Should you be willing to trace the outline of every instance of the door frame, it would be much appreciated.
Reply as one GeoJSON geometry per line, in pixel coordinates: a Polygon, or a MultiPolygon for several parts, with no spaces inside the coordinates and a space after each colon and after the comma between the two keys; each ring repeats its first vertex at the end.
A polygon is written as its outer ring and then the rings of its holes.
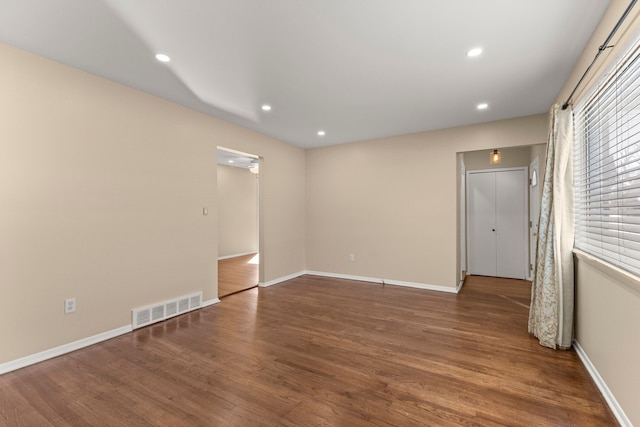
{"type": "Polygon", "coordinates": [[[532,280],[533,266],[535,263],[536,242],[538,230],[538,222],[534,220],[534,210],[537,204],[538,213],[537,214],[539,220],[539,211],[541,204],[541,190],[540,163],[540,155],[536,155],[529,165],[529,170],[528,174],[529,178],[529,183],[528,187],[529,191],[529,253],[529,257],[528,280],[532,280]],[[532,181],[532,174],[535,169],[537,182],[535,187],[537,191],[533,191],[534,187],[532,181]]]}
{"type": "MultiPolygon", "coordinates": [[[[259,171],[256,175],[256,219],[259,263],[258,266],[258,284],[260,287],[264,283],[265,271],[264,242],[263,209],[263,204],[264,202],[261,190],[261,179],[260,175],[263,170],[263,157],[259,155],[238,150],[218,145],[216,150],[220,150],[257,160],[259,167],[259,171]]],[[[218,166],[216,162],[216,172],[218,166]]],[[[217,220],[216,222],[216,228],[218,225],[217,220]]]]}
{"type": "Polygon", "coordinates": [[[459,252],[460,260],[460,269],[459,288],[462,284],[468,271],[467,244],[467,203],[466,205],[467,196],[466,192],[467,184],[466,168],[463,155],[461,155],[459,161],[460,189],[459,202],[459,227],[460,237],[459,242],[460,248],[459,252]]]}
{"type": "MultiPolygon", "coordinates": [[[[466,238],[467,242],[466,255],[467,267],[470,267],[471,263],[470,245],[469,242],[471,238],[470,229],[469,194],[469,175],[476,173],[484,173],[510,171],[524,171],[522,184],[523,188],[524,210],[525,214],[524,221],[524,265],[525,269],[524,274],[525,280],[531,276],[528,268],[530,255],[529,254],[529,214],[529,169],[526,165],[522,167],[516,167],[466,170],[466,211],[465,213],[467,218],[466,223],[466,238]]],[[[474,274],[468,270],[466,274],[474,274]]]]}

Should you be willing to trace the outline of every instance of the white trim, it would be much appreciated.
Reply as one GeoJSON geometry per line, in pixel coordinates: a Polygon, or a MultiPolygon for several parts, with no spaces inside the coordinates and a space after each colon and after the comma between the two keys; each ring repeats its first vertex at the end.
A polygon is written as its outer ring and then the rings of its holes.
{"type": "Polygon", "coordinates": [[[464,161],[464,153],[456,153],[459,158],[459,164],[460,182],[458,206],[459,232],[459,269],[461,273],[461,280],[464,280],[464,274],[467,270],[467,230],[466,203],[467,197],[466,193],[467,191],[466,168],[464,161]]]}
{"type": "Polygon", "coordinates": [[[293,279],[303,275],[307,273],[303,271],[295,273],[285,276],[272,280],[268,282],[259,282],[259,287],[267,287],[275,285],[285,281],[293,279]]]}
{"type": "Polygon", "coordinates": [[[356,276],[337,273],[333,273],[313,271],[306,271],[305,274],[319,276],[353,280],[362,281],[380,284],[384,284],[407,287],[451,293],[457,293],[459,289],[450,287],[412,282],[408,282],[386,279],[382,279],[360,276],[356,276]]]}
{"type": "Polygon", "coordinates": [[[218,149],[228,152],[240,155],[240,156],[249,157],[254,159],[259,160],[259,156],[252,154],[240,151],[225,147],[221,146],[217,146],[217,150],[218,149]]]}
{"type": "Polygon", "coordinates": [[[634,274],[620,268],[606,261],[574,247],[573,252],[579,261],[583,261],[587,264],[613,279],[617,282],[638,293],[640,293],[640,278],[634,274]]]}
{"type": "Polygon", "coordinates": [[[237,257],[249,255],[253,255],[258,254],[258,251],[250,251],[252,252],[247,252],[243,253],[235,254],[219,257],[217,259],[218,261],[237,257]]]}
{"type": "Polygon", "coordinates": [[[220,303],[222,301],[218,298],[213,298],[215,299],[208,300],[203,302],[201,306],[201,308],[203,308],[220,303]]]}
{"type": "Polygon", "coordinates": [[[420,289],[436,291],[440,292],[453,293],[457,293],[457,289],[454,287],[449,287],[438,285],[425,284],[412,282],[407,282],[391,280],[384,280],[385,284],[416,288],[420,289]]]}
{"type": "Polygon", "coordinates": [[[378,279],[369,277],[349,275],[345,274],[324,272],[314,271],[308,271],[308,270],[304,273],[307,274],[316,276],[327,277],[359,281],[370,282],[380,284],[384,283],[382,279],[378,279]]]}
{"type": "MultiPolygon", "coordinates": [[[[533,213],[532,199],[535,199],[535,195],[533,189],[537,187],[538,197],[538,220],[540,216],[540,209],[542,204],[541,200],[542,192],[541,178],[544,180],[545,177],[540,177],[540,154],[538,154],[531,162],[529,166],[527,183],[528,197],[528,219],[527,223],[528,243],[527,251],[528,253],[528,259],[526,267],[528,281],[533,281],[533,267],[536,262],[534,254],[538,242],[534,242],[535,238],[533,229],[532,211],[533,213]],[[533,173],[535,173],[537,181],[535,185],[532,184],[533,178],[533,173]]],[[[536,237],[539,231],[538,229],[535,233],[536,237]]],[[[537,229],[539,220],[536,224],[537,229]]]]}
{"type": "Polygon", "coordinates": [[[27,356],[8,362],[0,364],[0,375],[59,356],[104,341],[114,338],[132,331],[132,325],[125,326],[82,339],[31,355],[27,356]]]}
{"type": "Polygon", "coordinates": [[[615,416],[621,427],[633,427],[633,425],[615,398],[613,394],[606,384],[604,380],[600,375],[596,368],[590,360],[584,350],[576,340],[574,340],[573,344],[577,354],[606,401],[615,416]]]}
{"type": "Polygon", "coordinates": [[[267,287],[289,280],[293,279],[306,274],[309,275],[334,278],[352,280],[367,282],[379,284],[384,284],[422,289],[450,293],[458,293],[462,285],[462,281],[457,287],[451,287],[412,282],[408,282],[388,279],[383,279],[337,273],[323,272],[306,270],[304,271],[295,273],[290,275],[275,279],[265,283],[261,282],[259,283],[259,287],[267,287]]]}
{"type": "Polygon", "coordinates": [[[461,290],[464,284],[464,279],[461,279],[458,284],[455,290],[455,293],[459,293],[461,290]]]}

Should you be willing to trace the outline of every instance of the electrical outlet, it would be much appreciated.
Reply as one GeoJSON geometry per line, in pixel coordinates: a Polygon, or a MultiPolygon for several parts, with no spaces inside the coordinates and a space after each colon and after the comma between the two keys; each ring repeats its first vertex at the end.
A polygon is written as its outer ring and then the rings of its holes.
{"type": "Polygon", "coordinates": [[[354,262],[355,260],[355,255],[353,254],[349,254],[349,260],[350,262],[354,262]]]}
{"type": "Polygon", "coordinates": [[[74,298],[64,299],[64,310],[65,314],[68,314],[76,311],[76,299],[74,298]]]}

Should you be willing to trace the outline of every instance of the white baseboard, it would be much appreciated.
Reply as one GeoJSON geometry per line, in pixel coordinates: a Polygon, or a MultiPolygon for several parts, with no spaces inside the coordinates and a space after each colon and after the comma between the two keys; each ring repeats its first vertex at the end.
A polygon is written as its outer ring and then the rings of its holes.
{"type": "MultiPolygon", "coordinates": [[[[108,331],[89,337],[85,338],[66,344],[18,359],[8,362],[0,364],[0,375],[62,355],[95,344],[105,341],[133,331],[132,325],[127,325],[122,327],[108,331]]],[[[220,298],[215,298],[203,302],[200,308],[211,306],[220,302],[220,298]]]]}
{"type": "Polygon", "coordinates": [[[458,293],[460,292],[464,284],[464,279],[460,280],[456,288],[455,292],[458,293]]]}
{"type": "Polygon", "coordinates": [[[259,283],[259,287],[267,287],[272,286],[285,281],[293,279],[305,274],[305,273],[306,272],[303,271],[295,273],[282,277],[266,282],[261,282],[259,283]]]}
{"type": "Polygon", "coordinates": [[[216,298],[202,302],[202,308],[210,306],[215,304],[220,303],[221,300],[218,298],[216,298]]]}
{"type": "Polygon", "coordinates": [[[132,326],[128,325],[89,337],[66,344],[47,350],[12,361],[0,364],[0,375],[9,372],[31,365],[77,350],[130,332],[132,331],[132,326]]]}
{"type": "Polygon", "coordinates": [[[416,288],[427,290],[431,290],[440,292],[453,293],[457,293],[457,289],[454,287],[449,287],[438,285],[425,284],[421,283],[409,282],[390,280],[385,279],[384,282],[386,284],[401,286],[416,288]]]}
{"type": "Polygon", "coordinates": [[[252,251],[254,252],[248,252],[230,255],[219,257],[217,259],[218,261],[242,256],[250,255],[254,255],[258,253],[257,251],[252,251]]]}
{"type": "Polygon", "coordinates": [[[619,423],[621,427],[633,427],[633,425],[623,410],[606,384],[604,380],[600,375],[596,368],[590,360],[584,350],[577,341],[573,340],[573,344],[577,354],[585,367],[597,386],[619,423]]]}
{"type": "Polygon", "coordinates": [[[268,287],[285,281],[290,280],[305,274],[317,276],[343,279],[360,281],[381,284],[385,284],[408,287],[451,293],[456,293],[459,291],[461,284],[456,288],[437,285],[433,285],[420,283],[393,280],[381,279],[369,277],[344,274],[305,270],[301,272],[296,273],[286,276],[264,283],[259,283],[259,287],[268,287]]]}
{"type": "Polygon", "coordinates": [[[305,275],[306,274],[317,276],[335,278],[351,280],[375,283],[379,284],[383,284],[383,280],[369,277],[361,276],[350,275],[337,273],[333,273],[314,271],[305,271],[305,275]]]}
{"type": "Polygon", "coordinates": [[[451,293],[457,293],[459,289],[450,287],[412,282],[401,281],[389,279],[383,279],[361,276],[356,276],[337,273],[333,273],[313,271],[306,271],[305,274],[326,277],[354,280],[381,284],[385,284],[408,287],[451,293]]]}

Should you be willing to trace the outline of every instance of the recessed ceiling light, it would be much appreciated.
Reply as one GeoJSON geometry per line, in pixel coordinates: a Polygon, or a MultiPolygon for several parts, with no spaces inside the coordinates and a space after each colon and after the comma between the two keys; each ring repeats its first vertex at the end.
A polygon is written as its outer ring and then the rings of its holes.
{"type": "Polygon", "coordinates": [[[320,136],[325,136],[326,134],[326,132],[322,130],[321,130],[317,132],[317,135],[320,136]]]}
{"type": "Polygon", "coordinates": [[[234,161],[232,160],[228,160],[228,163],[234,163],[234,161]]]}
{"type": "Polygon", "coordinates": [[[271,111],[272,107],[270,105],[266,104],[265,104],[261,106],[261,109],[264,111],[271,111]]]}
{"type": "Polygon", "coordinates": [[[482,48],[474,48],[470,50],[465,54],[469,57],[475,57],[481,55],[483,51],[482,48]]]}
{"type": "Polygon", "coordinates": [[[477,109],[479,110],[483,110],[488,108],[488,104],[486,103],[481,103],[477,105],[477,109]]]}
{"type": "Polygon", "coordinates": [[[155,57],[156,59],[161,62],[168,62],[171,60],[169,56],[165,54],[159,53],[155,55],[155,57]]]}

